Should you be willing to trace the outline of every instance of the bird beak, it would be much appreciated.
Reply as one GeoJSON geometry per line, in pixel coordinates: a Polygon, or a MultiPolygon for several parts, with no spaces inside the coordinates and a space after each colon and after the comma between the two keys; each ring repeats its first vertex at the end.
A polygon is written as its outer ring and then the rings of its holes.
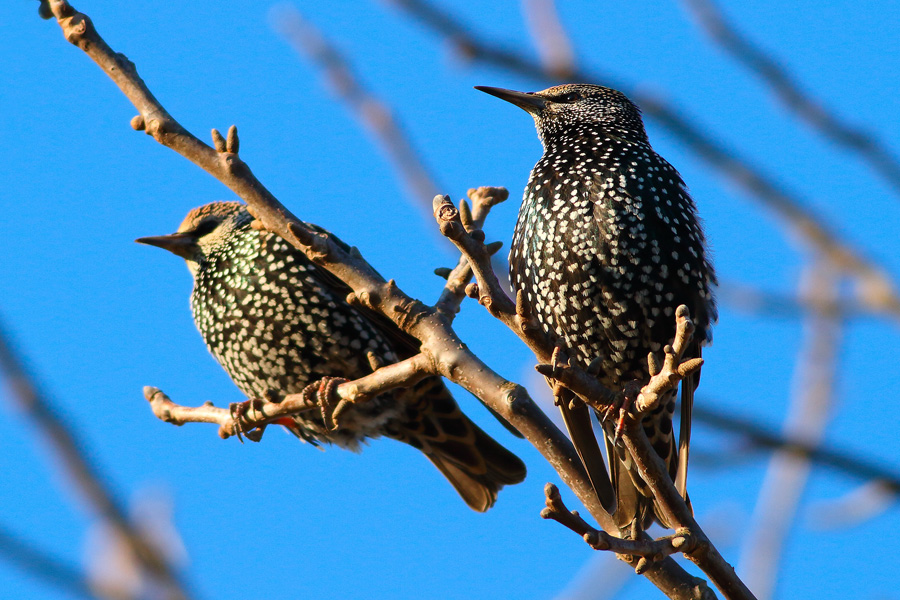
{"type": "Polygon", "coordinates": [[[187,259],[192,256],[196,248],[196,239],[189,233],[173,233],[173,234],[158,236],[140,238],[135,240],[137,243],[154,246],[167,250],[178,256],[187,259]]]}
{"type": "Polygon", "coordinates": [[[476,89],[499,98],[515,105],[532,114],[541,110],[545,107],[546,101],[543,97],[534,94],[499,88],[483,86],[475,86],[476,89]]]}

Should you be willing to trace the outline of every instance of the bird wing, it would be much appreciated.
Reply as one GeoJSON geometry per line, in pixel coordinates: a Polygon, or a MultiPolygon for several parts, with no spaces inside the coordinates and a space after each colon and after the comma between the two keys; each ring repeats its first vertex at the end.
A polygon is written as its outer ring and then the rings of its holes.
{"type": "MultiPolygon", "coordinates": [[[[420,352],[421,342],[417,339],[399,328],[393,321],[380,312],[357,303],[353,305],[354,309],[364,316],[378,331],[388,339],[400,360],[410,358],[420,352]]],[[[314,264],[313,275],[319,282],[345,301],[352,288],[323,267],[314,264]]],[[[524,436],[501,415],[488,405],[483,404],[495,419],[515,437],[524,438],[524,436]]],[[[327,235],[346,252],[351,252],[351,246],[342,241],[338,236],[316,225],[307,223],[307,226],[317,232],[327,235]]]]}

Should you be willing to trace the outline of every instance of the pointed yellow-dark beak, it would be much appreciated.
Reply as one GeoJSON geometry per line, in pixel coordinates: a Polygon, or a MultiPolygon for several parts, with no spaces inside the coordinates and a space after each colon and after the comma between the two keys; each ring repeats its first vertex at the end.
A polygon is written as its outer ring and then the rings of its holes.
{"type": "Polygon", "coordinates": [[[499,98],[515,105],[530,113],[534,113],[541,110],[545,107],[546,101],[543,97],[530,93],[522,92],[500,88],[481,86],[475,86],[476,89],[499,98]]]}
{"type": "Polygon", "coordinates": [[[193,254],[196,248],[196,239],[191,233],[174,233],[167,235],[137,238],[135,242],[142,244],[154,246],[164,249],[176,255],[186,259],[190,258],[193,254]]]}

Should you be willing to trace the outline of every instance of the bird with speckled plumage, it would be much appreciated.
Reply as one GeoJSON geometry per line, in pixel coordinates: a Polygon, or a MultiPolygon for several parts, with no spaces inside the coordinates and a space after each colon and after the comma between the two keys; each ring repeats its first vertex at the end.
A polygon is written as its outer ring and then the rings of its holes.
{"type": "MultiPolygon", "coordinates": [[[[700,346],[710,341],[716,310],[712,289],[716,280],[695,205],[679,173],[651,148],[638,107],[619,91],[589,84],[566,84],[531,93],[484,87],[476,88],[519,106],[533,117],[544,151],[531,173],[521,205],[510,252],[510,279],[515,291],[521,291],[545,332],[558,341],[581,367],[599,366],[599,381],[610,389],[621,390],[627,385],[648,380],[648,352],[659,353],[675,336],[675,308],[685,304],[697,329],[686,357],[700,356],[700,346]]],[[[620,527],[647,527],[654,520],[671,527],[655,508],[651,493],[631,464],[630,456],[614,443],[614,426],[603,422],[612,491],[591,429],[589,411],[576,414],[562,405],[567,427],[603,502],[620,527]]],[[[642,425],[656,452],[665,460],[672,478],[685,500],[690,414],[698,374],[682,383],[681,438],[677,452],[672,424],[675,407],[675,390],[654,410],[642,417],[642,425]]]]}
{"type": "MultiPolygon", "coordinates": [[[[252,227],[253,216],[238,202],[216,202],[191,210],[175,234],[143,238],[137,242],[161,247],[185,259],[195,282],[190,303],[196,325],[212,354],[247,398],[266,398],[302,392],[309,384],[330,377],[355,379],[371,373],[378,364],[390,364],[417,354],[420,343],[398,329],[382,315],[349,305],[346,299],[351,289],[275,234],[252,227]]],[[[527,472],[521,460],[489,436],[463,414],[440,377],[428,377],[408,388],[392,390],[364,403],[350,405],[342,414],[336,429],[326,426],[320,411],[301,412],[285,425],[297,436],[312,443],[331,443],[356,451],[364,440],[382,436],[402,441],[420,450],[443,474],[472,509],[483,512],[493,505],[502,486],[522,482],[527,472]]]]}

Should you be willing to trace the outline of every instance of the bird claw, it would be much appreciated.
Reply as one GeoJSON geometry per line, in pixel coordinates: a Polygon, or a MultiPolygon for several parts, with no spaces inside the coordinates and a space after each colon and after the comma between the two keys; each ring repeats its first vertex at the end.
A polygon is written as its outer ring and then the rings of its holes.
{"type": "Polygon", "coordinates": [[[348,381],[346,378],[325,377],[320,380],[306,386],[302,392],[305,400],[316,403],[320,408],[323,423],[328,431],[334,431],[338,429],[340,416],[350,403],[339,398],[336,392],[337,386],[348,381]]]}
{"type": "Polygon", "coordinates": [[[256,408],[258,400],[252,399],[241,402],[231,403],[229,406],[229,412],[234,424],[234,433],[242,444],[245,436],[250,440],[256,442],[260,441],[265,428],[264,426],[254,427],[248,431],[244,429],[246,423],[244,417],[256,408]]]}
{"type": "Polygon", "coordinates": [[[641,384],[637,381],[633,381],[626,384],[621,395],[619,395],[617,401],[610,404],[599,414],[601,422],[608,423],[614,420],[614,425],[612,439],[613,445],[618,443],[626,426],[627,420],[631,415],[636,400],[641,389],[641,384]]]}

